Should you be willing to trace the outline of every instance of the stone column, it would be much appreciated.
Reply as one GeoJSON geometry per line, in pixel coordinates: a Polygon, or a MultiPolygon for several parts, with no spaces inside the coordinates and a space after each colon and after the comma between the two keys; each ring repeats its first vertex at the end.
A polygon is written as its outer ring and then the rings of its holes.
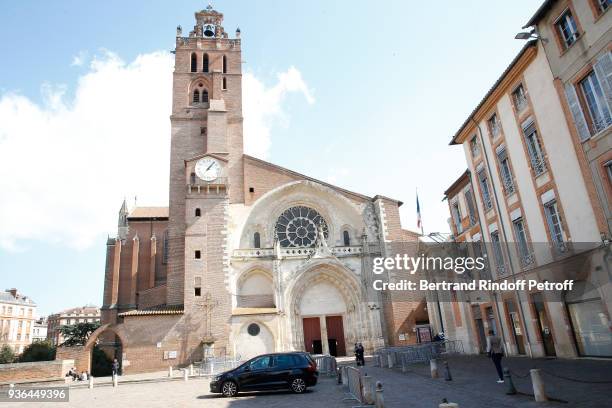
{"type": "Polygon", "coordinates": [[[120,264],[122,242],[118,237],[115,242],[114,251],[113,262],[112,281],[111,285],[112,285],[110,306],[116,306],[118,299],[119,280],[120,264]]]}
{"type": "Polygon", "coordinates": [[[326,319],[324,315],[320,316],[319,315],[320,325],[321,335],[322,349],[322,353],[325,354],[329,354],[328,333],[327,335],[326,319]]]}

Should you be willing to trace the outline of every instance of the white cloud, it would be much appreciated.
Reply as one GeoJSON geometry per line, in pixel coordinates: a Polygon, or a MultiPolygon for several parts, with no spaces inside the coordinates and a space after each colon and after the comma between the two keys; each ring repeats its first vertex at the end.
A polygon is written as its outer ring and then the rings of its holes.
{"type": "MultiPolygon", "coordinates": [[[[46,84],[41,86],[42,104],[15,93],[5,93],[0,98],[0,248],[13,251],[23,249],[28,240],[37,240],[80,248],[89,247],[97,237],[113,231],[119,206],[123,196],[131,202],[136,194],[141,205],[167,205],[171,97],[173,56],[164,52],[156,52],[139,56],[128,64],[112,52],[105,51],[101,55],[93,57],[86,73],[79,78],[72,98],[66,98],[67,86],[46,84]]],[[[278,75],[278,83],[268,88],[251,73],[244,74],[245,152],[262,157],[266,157],[270,144],[270,127],[284,119],[282,101],[288,92],[301,92],[310,104],[314,100],[298,70],[293,67],[278,75]]],[[[80,53],[73,62],[84,63],[80,53]]]]}
{"type": "Polygon", "coordinates": [[[282,108],[283,101],[287,94],[291,92],[301,93],[309,104],[313,104],[315,100],[307,85],[303,79],[299,70],[292,66],[286,71],[277,75],[277,83],[268,89],[253,73],[248,72],[243,75],[243,98],[244,132],[245,136],[244,145],[244,152],[262,158],[267,158],[271,142],[271,129],[274,124],[287,124],[286,116],[282,108]]]}
{"type": "Polygon", "coordinates": [[[71,66],[77,66],[79,67],[84,65],[87,58],[87,53],[84,51],[80,51],[77,55],[73,56],[72,63],[71,61],[71,66]]]}

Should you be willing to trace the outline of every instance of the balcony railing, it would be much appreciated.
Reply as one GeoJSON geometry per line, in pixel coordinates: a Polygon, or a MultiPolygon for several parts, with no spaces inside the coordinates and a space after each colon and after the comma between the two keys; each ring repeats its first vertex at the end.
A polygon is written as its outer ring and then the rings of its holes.
{"type": "MultiPolygon", "coordinates": [[[[272,248],[254,248],[252,249],[237,249],[233,251],[233,257],[240,258],[254,258],[275,257],[275,250],[272,248]]],[[[315,249],[311,247],[298,247],[292,248],[280,248],[280,256],[286,258],[297,257],[295,258],[306,257],[313,255],[315,251],[315,249]]],[[[362,254],[362,246],[342,246],[329,248],[336,257],[353,256],[362,254]]]]}
{"type": "Polygon", "coordinates": [[[534,170],[535,175],[538,176],[546,172],[546,164],[544,160],[542,158],[538,157],[532,157],[531,159],[531,163],[534,170]]]}
{"type": "Polygon", "coordinates": [[[506,195],[510,195],[514,193],[515,192],[515,188],[512,177],[511,176],[506,174],[502,174],[503,187],[506,194],[506,195]]]}
{"type": "Polygon", "coordinates": [[[534,254],[531,250],[530,252],[520,254],[520,261],[523,268],[528,268],[535,265],[535,258],[534,254]]]}

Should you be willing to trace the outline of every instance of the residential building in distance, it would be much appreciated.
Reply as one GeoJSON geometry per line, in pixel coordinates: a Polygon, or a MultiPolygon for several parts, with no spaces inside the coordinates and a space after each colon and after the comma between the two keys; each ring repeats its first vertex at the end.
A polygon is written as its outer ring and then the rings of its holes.
{"type": "Polygon", "coordinates": [[[64,339],[59,329],[62,326],[88,322],[89,323],[100,322],[100,310],[97,306],[87,305],[86,306],[67,309],[57,313],[48,316],[47,334],[47,338],[51,340],[56,345],[60,345],[63,343],[64,339]]]}
{"type": "Polygon", "coordinates": [[[39,341],[43,341],[47,340],[47,332],[48,322],[46,317],[39,317],[34,323],[32,337],[33,342],[39,341]]]}
{"type": "Polygon", "coordinates": [[[503,339],[508,355],[576,357],[581,356],[612,356],[610,254],[610,111],[612,97],[612,62],[610,55],[610,17],[606,11],[608,2],[588,1],[546,1],[526,26],[537,25],[536,38],[526,44],[454,135],[450,145],[463,145],[468,168],[446,191],[454,240],[468,243],[473,255],[487,254],[488,266],[478,278],[496,281],[523,279],[544,282],[574,279],[574,289],[562,293],[551,291],[460,292],[442,302],[429,295],[430,322],[438,329],[444,327],[448,338],[463,339],[467,352],[485,352],[487,331],[492,330],[503,339]]]}
{"type": "Polygon", "coordinates": [[[14,349],[15,353],[21,353],[25,347],[32,342],[32,335],[36,313],[36,305],[32,299],[20,293],[14,288],[0,292],[0,345],[7,344],[14,349]]]}

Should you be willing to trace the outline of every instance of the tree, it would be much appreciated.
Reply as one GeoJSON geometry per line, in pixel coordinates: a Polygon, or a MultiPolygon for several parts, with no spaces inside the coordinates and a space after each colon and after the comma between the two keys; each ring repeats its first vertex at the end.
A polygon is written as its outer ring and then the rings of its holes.
{"type": "Polygon", "coordinates": [[[55,359],[55,348],[52,343],[48,339],[43,341],[36,341],[29,345],[24,349],[22,353],[19,357],[19,362],[51,361],[55,359]]]}
{"type": "Polygon", "coordinates": [[[0,349],[0,364],[5,364],[14,362],[15,358],[15,354],[13,348],[6,344],[4,344],[0,349]]]}
{"type": "Polygon", "coordinates": [[[64,338],[64,342],[60,345],[65,346],[81,346],[85,345],[89,337],[94,331],[100,327],[100,322],[94,322],[90,323],[88,322],[84,322],[71,325],[65,325],[60,327],[59,330],[64,338]]]}

